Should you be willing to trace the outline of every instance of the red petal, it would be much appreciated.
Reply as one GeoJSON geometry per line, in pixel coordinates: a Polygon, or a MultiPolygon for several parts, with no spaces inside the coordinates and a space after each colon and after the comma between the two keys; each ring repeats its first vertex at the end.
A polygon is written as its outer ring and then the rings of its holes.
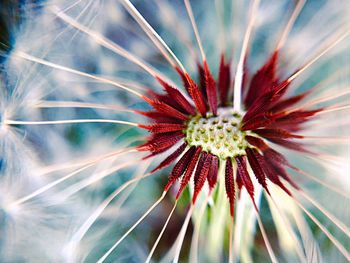
{"type": "Polygon", "coordinates": [[[276,173],[284,179],[292,186],[297,189],[300,189],[296,183],[290,178],[287,172],[284,168],[280,163],[275,163],[277,162],[272,161],[266,157],[271,163],[272,168],[274,169],[276,173]]]}
{"type": "Polygon", "coordinates": [[[249,119],[253,118],[257,115],[265,114],[266,113],[270,110],[271,106],[271,105],[275,105],[276,103],[281,97],[285,92],[289,86],[290,82],[288,79],[279,84],[272,87],[271,90],[256,99],[248,109],[243,119],[243,122],[247,122],[249,119]]]}
{"type": "Polygon", "coordinates": [[[307,120],[309,118],[313,116],[319,112],[323,110],[321,109],[316,109],[318,110],[305,111],[297,110],[299,111],[294,111],[284,115],[284,116],[280,117],[275,121],[279,122],[282,122],[297,123],[303,122],[307,120]]]}
{"type": "Polygon", "coordinates": [[[179,111],[175,108],[167,104],[156,99],[157,100],[152,100],[145,97],[145,99],[154,109],[163,114],[171,117],[177,119],[184,121],[188,120],[189,117],[186,115],[179,111]]]}
{"type": "Polygon", "coordinates": [[[201,92],[196,84],[188,74],[183,72],[179,69],[177,69],[178,72],[182,78],[185,86],[189,93],[195,104],[197,109],[202,116],[205,117],[206,115],[207,110],[206,109],[205,101],[201,92]]]}
{"type": "Polygon", "coordinates": [[[252,131],[265,138],[277,138],[281,139],[294,138],[303,138],[303,136],[299,135],[292,134],[285,130],[281,129],[260,129],[252,131]]]}
{"type": "Polygon", "coordinates": [[[208,107],[207,102],[206,86],[205,73],[203,66],[199,63],[197,63],[198,74],[199,76],[198,83],[199,83],[198,85],[207,107],[208,107]]]}
{"type": "Polygon", "coordinates": [[[191,161],[192,157],[196,150],[196,147],[193,146],[184,154],[176,164],[173,169],[171,174],[169,177],[167,185],[165,187],[165,191],[168,191],[169,189],[178,178],[180,178],[183,173],[184,173],[188,166],[190,161],[191,161]]]}
{"type": "Polygon", "coordinates": [[[233,218],[234,216],[234,211],[235,193],[235,187],[233,173],[232,161],[231,158],[228,157],[226,160],[225,177],[225,187],[227,196],[229,200],[230,206],[230,213],[233,218]]]}
{"type": "Polygon", "coordinates": [[[194,205],[195,201],[196,202],[197,197],[201,190],[207,178],[209,172],[212,159],[211,155],[206,153],[207,152],[203,152],[200,159],[197,167],[196,170],[194,178],[194,193],[192,201],[194,205]]]}
{"type": "Polygon", "coordinates": [[[237,163],[237,184],[239,180],[245,187],[252,200],[253,203],[256,208],[256,210],[258,210],[254,200],[254,187],[246,167],[246,161],[244,157],[242,156],[236,156],[235,159],[237,163]]]}
{"type": "Polygon", "coordinates": [[[141,111],[137,111],[135,112],[141,115],[145,116],[153,120],[154,122],[159,123],[165,122],[168,123],[183,123],[183,121],[173,118],[172,118],[168,116],[163,114],[163,113],[155,111],[146,111],[148,112],[141,111]]]}
{"type": "Polygon", "coordinates": [[[216,85],[215,81],[212,76],[209,69],[208,65],[206,61],[204,61],[205,83],[206,81],[206,92],[208,100],[208,103],[213,114],[216,115],[217,115],[217,105],[218,107],[217,94],[216,85]]]}
{"type": "Polygon", "coordinates": [[[257,137],[251,136],[247,135],[249,136],[246,136],[245,138],[248,142],[250,144],[258,148],[262,151],[264,151],[264,150],[269,148],[269,146],[261,139],[257,137]]]}
{"type": "Polygon", "coordinates": [[[284,156],[280,153],[271,148],[261,139],[256,137],[250,136],[246,136],[246,140],[252,145],[260,149],[263,153],[266,161],[269,161],[271,165],[277,174],[284,178],[287,181],[294,187],[298,190],[298,187],[292,180],[288,175],[283,166],[285,165],[291,167],[293,167],[291,165],[284,156]]]}
{"type": "Polygon", "coordinates": [[[173,162],[174,160],[178,158],[185,149],[187,145],[187,143],[185,142],[175,151],[167,157],[155,168],[150,172],[153,173],[167,166],[173,162]]]}
{"type": "Polygon", "coordinates": [[[274,116],[270,113],[263,113],[258,115],[257,115],[253,118],[250,119],[246,121],[245,121],[243,117],[243,125],[241,129],[242,130],[244,131],[249,130],[254,130],[258,128],[264,127],[270,125],[274,120],[274,116]]]}
{"type": "Polygon", "coordinates": [[[136,148],[140,151],[150,151],[154,153],[162,152],[163,151],[171,147],[176,144],[179,140],[185,136],[183,132],[182,131],[178,131],[178,132],[167,133],[161,134],[155,134],[149,141],[142,145],[136,148]]]}
{"type": "Polygon", "coordinates": [[[303,99],[309,94],[309,92],[305,92],[299,95],[295,96],[294,96],[290,98],[282,100],[275,104],[271,109],[272,112],[279,112],[288,108],[296,104],[303,99]]]}
{"type": "Polygon", "coordinates": [[[276,162],[285,165],[289,166],[290,165],[286,158],[283,155],[271,148],[268,148],[268,149],[264,151],[264,155],[270,160],[274,162],[276,162]]]}
{"type": "Polygon", "coordinates": [[[178,105],[186,112],[191,115],[195,115],[195,111],[193,107],[184,96],[180,91],[174,88],[164,81],[158,77],[157,78],[157,79],[164,88],[165,90],[168,94],[170,98],[177,102],[178,105]]]}
{"type": "Polygon", "coordinates": [[[183,124],[164,123],[157,123],[159,124],[147,125],[139,124],[138,126],[141,128],[145,129],[153,133],[164,133],[183,130],[183,129],[187,127],[183,124]]]}
{"type": "Polygon", "coordinates": [[[217,180],[219,164],[219,160],[217,156],[209,154],[212,158],[211,159],[211,163],[209,172],[207,178],[210,189],[211,190],[213,189],[216,184],[217,180]]]}
{"type": "Polygon", "coordinates": [[[229,64],[225,64],[224,55],[222,54],[221,56],[219,72],[218,81],[218,89],[219,87],[221,105],[224,106],[228,105],[227,104],[229,92],[230,83],[231,79],[230,72],[230,66],[229,64]]]}
{"type": "Polygon", "coordinates": [[[289,149],[301,152],[307,153],[311,153],[310,151],[306,150],[302,144],[298,142],[288,140],[284,139],[273,138],[269,138],[269,142],[270,141],[274,143],[278,144],[289,149]]]}
{"type": "Polygon", "coordinates": [[[262,158],[257,151],[258,150],[247,148],[246,151],[249,162],[250,165],[258,181],[267,192],[269,193],[266,182],[266,177],[264,171],[261,166],[262,161],[260,159],[262,158]]]}
{"type": "Polygon", "coordinates": [[[176,103],[176,101],[171,98],[168,94],[159,94],[155,92],[152,90],[148,90],[148,97],[144,96],[143,98],[148,104],[148,100],[152,100],[150,98],[161,101],[162,102],[173,107],[173,108],[177,108],[181,107],[176,103]]]}
{"type": "Polygon", "coordinates": [[[251,136],[247,136],[245,137],[249,144],[250,144],[256,147],[264,153],[264,157],[265,156],[271,161],[285,165],[290,166],[289,162],[286,159],[283,155],[271,148],[261,139],[256,137],[251,136]]]}
{"type": "Polygon", "coordinates": [[[279,55],[278,51],[275,51],[268,61],[256,72],[251,81],[248,91],[247,95],[245,98],[245,105],[248,107],[252,105],[254,101],[258,98],[263,94],[271,90],[272,87],[278,80],[276,76],[276,70],[278,55],[279,55]]]}
{"type": "Polygon", "coordinates": [[[180,188],[176,196],[176,198],[177,200],[180,196],[182,192],[187,185],[190,180],[194,170],[197,164],[199,156],[201,152],[201,148],[199,146],[196,150],[195,154],[192,157],[184,175],[182,179],[180,188]]]}
{"type": "Polygon", "coordinates": [[[259,162],[261,162],[261,164],[260,164],[269,180],[283,189],[287,194],[291,196],[292,195],[290,192],[284,185],[280,180],[278,174],[271,164],[265,158],[261,156],[263,158],[259,158],[259,162]]]}

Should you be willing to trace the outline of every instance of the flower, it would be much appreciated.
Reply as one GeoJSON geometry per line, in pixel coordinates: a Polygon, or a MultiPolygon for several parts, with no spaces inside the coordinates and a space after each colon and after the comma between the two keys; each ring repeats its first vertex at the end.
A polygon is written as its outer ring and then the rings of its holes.
{"type": "Polygon", "coordinates": [[[6,73],[17,73],[21,89],[9,93],[15,107],[1,104],[3,113],[2,124],[6,131],[20,131],[15,138],[38,138],[24,147],[35,157],[29,173],[23,162],[28,157],[6,155],[6,164],[22,163],[25,177],[38,179],[23,185],[23,195],[17,192],[10,180],[20,175],[7,169],[5,180],[10,198],[2,198],[3,209],[21,235],[13,235],[14,242],[4,241],[12,251],[0,254],[6,260],[16,259],[15,250],[25,251],[18,257],[30,261],[98,262],[111,261],[149,261],[162,258],[166,261],[243,261],[295,261],[300,262],[349,260],[348,244],[350,231],[346,223],[348,208],[336,209],[331,205],[349,199],[346,182],[343,178],[331,177],[333,171],[348,161],[348,153],[336,144],[348,143],[347,119],[349,84],[347,65],[349,24],[346,14],[350,6],[333,0],[326,3],[299,1],[287,4],[294,7],[288,10],[286,3],[255,0],[230,4],[225,1],[206,4],[185,0],[183,4],[157,0],[153,4],[127,0],[84,3],[52,0],[37,10],[28,7],[25,27],[16,38],[16,44],[8,57],[6,73]],[[44,256],[42,247],[52,236],[56,242],[44,256]],[[31,234],[36,245],[29,251],[25,241],[31,234]],[[26,229],[21,216],[35,222],[31,228],[26,229]],[[327,242],[316,243],[320,236],[329,239],[331,246],[326,251],[327,242]],[[343,120],[336,120],[334,116],[343,116],[343,120]],[[35,231],[43,234],[35,237],[35,231]]]}

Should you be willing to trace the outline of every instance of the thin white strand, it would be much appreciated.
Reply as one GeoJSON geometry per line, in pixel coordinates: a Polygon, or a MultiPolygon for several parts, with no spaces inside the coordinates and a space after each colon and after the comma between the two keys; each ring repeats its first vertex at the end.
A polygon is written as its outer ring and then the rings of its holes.
{"type": "Polygon", "coordinates": [[[233,244],[233,235],[234,221],[234,217],[230,217],[229,224],[229,258],[228,262],[231,263],[235,262],[234,261],[233,252],[234,251],[233,244]]]}
{"type": "Polygon", "coordinates": [[[73,172],[68,174],[65,176],[46,185],[40,188],[32,193],[17,200],[10,204],[10,206],[16,206],[21,204],[43,193],[57,185],[67,180],[75,175],[76,175],[90,167],[94,165],[95,164],[89,164],[73,172]]]}
{"type": "Polygon", "coordinates": [[[41,125],[62,124],[68,124],[89,123],[104,123],[123,124],[137,127],[138,125],[139,124],[135,123],[124,121],[108,119],[78,119],[64,120],[44,121],[25,121],[7,120],[8,119],[4,120],[4,123],[8,125],[41,125]]]}
{"type": "Polygon", "coordinates": [[[234,80],[234,93],[233,106],[235,111],[242,111],[241,107],[242,101],[241,96],[243,81],[245,56],[246,56],[249,43],[254,24],[256,16],[256,14],[259,4],[260,0],[253,0],[248,24],[244,38],[243,43],[237,68],[234,80]]]}
{"type": "MultiPolygon", "coordinates": [[[[315,85],[309,90],[310,94],[314,94],[318,92],[323,92],[329,90],[330,86],[334,83],[333,82],[337,83],[339,80],[340,79],[347,75],[349,75],[349,70],[350,72],[348,65],[346,65],[346,66],[339,69],[334,72],[333,72],[328,75],[327,75],[325,79],[323,79],[315,85]]],[[[338,87],[338,86],[339,85],[335,86],[338,87]]]]}
{"type": "MultiPolygon", "coordinates": [[[[188,34],[183,34],[182,30],[184,26],[188,26],[187,25],[179,24],[183,21],[176,21],[176,23],[171,23],[171,27],[170,29],[173,34],[185,45],[188,50],[188,51],[193,58],[193,62],[197,60],[197,56],[196,51],[195,52],[191,39],[186,35],[188,34]]],[[[168,2],[164,1],[155,1],[155,4],[158,5],[159,9],[162,9],[172,13],[176,18],[177,16],[176,10],[171,7],[168,2]]]]}
{"type": "Polygon", "coordinates": [[[106,83],[114,86],[129,92],[137,96],[142,98],[143,96],[142,94],[125,86],[118,83],[112,80],[94,75],[76,70],[71,68],[67,67],[47,61],[33,56],[22,51],[17,51],[12,53],[15,57],[23,58],[23,59],[51,67],[52,68],[57,69],[77,75],[93,79],[103,83],[106,83]]]}
{"type": "Polygon", "coordinates": [[[122,153],[124,154],[129,153],[136,152],[138,151],[134,148],[128,148],[124,149],[105,154],[101,156],[97,157],[90,158],[86,160],[77,160],[73,163],[71,162],[60,164],[56,164],[48,166],[42,169],[39,174],[40,175],[51,173],[59,170],[63,170],[76,167],[78,166],[82,166],[87,164],[94,163],[113,157],[118,155],[122,153]]]}
{"type": "Polygon", "coordinates": [[[166,222],[165,222],[161,231],[153,245],[151,250],[146,259],[145,263],[149,263],[156,248],[164,232],[165,231],[168,224],[177,205],[177,201],[175,201],[175,203],[170,213],[167,218],[166,222]]]}
{"type": "Polygon", "coordinates": [[[328,42],[332,42],[331,43],[327,43],[326,48],[323,50],[317,55],[293,74],[288,78],[288,82],[291,82],[316,62],[326,54],[334,47],[343,40],[350,34],[350,30],[347,30],[338,37],[334,37],[328,42]]]}
{"type": "Polygon", "coordinates": [[[350,109],[350,105],[343,105],[345,106],[340,106],[330,107],[323,110],[317,113],[317,115],[323,114],[326,113],[332,113],[330,112],[345,110],[350,109]]]}
{"type": "Polygon", "coordinates": [[[51,11],[58,17],[69,25],[86,34],[99,44],[104,47],[125,58],[135,64],[139,66],[147,72],[154,77],[155,76],[161,76],[161,74],[154,69],[149,65],[114,42],[108,39],[97,32],[81,24],[76,20],[66,14],[60,10],[56,6],[52,6],[51,11]]]}
{"type": "Polygon", "coordinates": [[[100,161],[110,157],[116,157],[129,152],[127,151],[120,151],[118,152],[117,152],[112,155],[110,154],[101,158],[99,158],[87,163],[82,167],[70,173],[65,176],[54,181],[40,188],[32,193],[21,198],[16,201],[15,201],[10,205],[18,205],[27,201],[43,193],[57,185],[80,173],[81,172],[94,165],[100,161]]]}
{"type": "Polygon", "coordinates": [[[306,0],[298,0],[298,2],[294,9],[294,10],[283,32],[277,46],[277,50],[279,50],[282,48],[286,41],[291,30],[295,23],[295,22],[299,15],[302,9],[306,2],[306,0]]]}
{"type": "Polygon", "coordinates": [[[286,227],[286,229],[295,244],[295,249],[298,256],[301,262],[306,263],[307,263],[307,260],[299,243],[296,235],[290,222],[277,204],[272,195],[265,194],[265,195],[268,199],[269,197],[272,202],[271,202],[276,209],[282,220],[282,221],[286,227]]]}
{"type": "Polygon", "coordinates": [[[338,187],[334,186],[333,186],[314,176],[299,169],[296,170],[296,171],[301,174],[320,184],[327,188],[344,197],[348,199],[350,199],[350,195],[348,195],[342,191],[336,188],[338,187]]]}
{"type": "Polygon", "coordinates": [[[180,67],[182,71],[186,72],[185,68],[176,56],[164,41],[152,27],[139,12],[132,3],[128,0],[120,0],[123,5],[128,11],[133,18],[138,22],[141,27],[156,45],[159,48],[163,55],[165,55],[167,59],[172,66],[175,66],[174,60],[179,67],[180,67]],[[161,50],[165,50],[163,48],[169,53],[171,57],[170,57],[161,50]],[[157,43],[161,44],[161,46],[157,45],[157,43]]]}
{"type": "Polygon", "coordinates": [[[97,263],[101,263],[105,261],[109,255],[113,252],[124,239],[136,228],[151,211],[163,200],[167,192],[163,192],[160,198],[143,214],[135,224],[131,226],[127,232],[108,250],[97,262],[97,263]]]}
{"type": "Polygon", "coordinates": [[[305,213],[320,229],[329,239],[337,248],[345,258],[349,261],[350,261],[350,254],[346,248],[328,231],[326,227],[315,218],[299,201],[294,198],[293,199],[294,201],[305,213]]]}
{"type": "Polygon", "coordinates": [[[193,212],[194,206],[191,202],[191,206],[187,214],[181,229],[177,240],[176,242],[177,242],[175,250],[175,255],[173,261],[173,263],[178,263],[181,250],[183,242],[188,226],[189,222],[193,212]]]}
{"type": "Polygon", "coordinates": [[[66,189],[60,193],[61,200],[65,200],[76,193],[89,186],[103,179],[108,176],[109,176],[113,173],[132,165],[134,165],[140,162],[140,160],[135,160],[131,161],[122,163],[124,164],[119,164],[110,168],[110,169],[102,171],[92,177],[90,177],[75,184],[66,189]]]}
{"type": "Polygon", "coordinates": [[[278,263],[278,262],[272,248],[265,230],[262,222],[258,211],[256,210],[255,209],[256,215],[256,216],[262,235],[264,241],[269,255],[272,262],[273,263],[278,263]]]}
{"type": "Polygon", "coordinates": [[[309,143],[313,142],[316,143],[325,144],[331,143],[331,144],[335,143],[339,143],[341,144],[350,142],[350,137],[348,136],[305,136],[301,139],[309,141],[307,142],[309,143]]]}
{"type": "MultiPolygon", "coordinates": [[[[90,0],[88,4],[86,4],[82,10],[79,14],[79,15],[75,17],[76,20],[80,19],[84,13],[88,10],[90,6],[94,1],[95,0],[90,0]]],[[[87,26],[89,26],[93,24],[96,19],[98,15],[98,12],[95,12],[91,17],[90,15],[89,21],[87,26]]],[[[76,32],[72,35],[71,39],[71,43],[72,42],[74,38],[78,35],[78,32],[76,32]]],[[[97,2],[96,0],[95,3],[97,2]]]]}
{"type": "Polygon", "coordinates": [[[34,104],[33,103],[32,107],[37,108],[81,108],[98,109],[102,109],[118,111],[123,112],[132,112],[134,111],[126,108],[124,108],[119,106],[102,104],[92,103],[83,102],[71,101],[39,101],[34,104]]]}
{"type": "Polygon", "coordinates": [[[197,225],[196,223],[191,244],[191,251],[190,258],[190,262],[197,263],[198,261],[198,246],[200,233],[200,229],[203,218],[204,213],[210,197],[210,195],[208,195],[201,206],[199,212],[197,225]]]}
{"type": "Polygon", "coordinates": [[[218,45],[222,52],[223,55],[225,52],[226,46],[225,48],[226,39],[225,28],[225,24],[223,16],[223,15],[220,14],[223,12],[223,3],[224,1],[219,0],[215,0],[215,6],[216,10],[217,18],[219,21],[219,26],[218,30],[219,30],[218,36],[219,34],[218,41],[219,42],[218,45]]]}
{"type": "Polygon", "coordinates": [[[203,47],[202,43],[198,30],[197,24],[196,24],[192,8],[191,9],[191,5],[189,1],[190,0],[184,0],[184,1],[188,15],[190,19],[195,35],[200,51],[203,61],[206,61],[206,56],[203,47]]]}
{"type": "Polygon", "coordinates": [[[297,107],[287,111],[290,112],[303,109],[303,108],[307,108],[320,103],[325,102],[339,98],[344,96],[348,94],[350,94],[350,87],[346,88],[340,92],[335,93],[334,91],[329,92],[325,94],[325,95],[321,97],[308,102],[302,105],[297,107]]]}
{"type": "Polygon", "coordinates": [[[302,194],[301,195],[311,203],[318,209],[331,221],[341,230],[349,237],[350,237],[350,231],[348,227],[344,224],[341,221],[328,211],[319,203],[315,200],[308,194],[304,191],[300,190],[302,191],[297,192],[302,194]]]}
{"type": "Polygon", "coordinates": [[[136,177],[128,181],[115,190],[111,195],[102,202],[81,226],[78,230],[72,237],[70,241],[74,244],[76,244],[80,242],[87,232],[102,213],[109,204],[122,192],[129,186],[135,183],[148,176],[150,174],[146,174],[141,176],[136,176],[136,177]]]}

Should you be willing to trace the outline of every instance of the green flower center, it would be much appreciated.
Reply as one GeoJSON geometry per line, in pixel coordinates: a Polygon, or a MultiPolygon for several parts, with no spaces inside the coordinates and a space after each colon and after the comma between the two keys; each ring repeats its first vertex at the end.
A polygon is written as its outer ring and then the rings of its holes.
{"type": "Polygon", "coordinates": [[[226,159],[228,157],[234,157],[240,155],[245,155],[245,150],[249,145],[245,138],[251,132],[247,131],[241,131],[240,128],[242,119],[242,115],[231,108],[218,108],[218,116],[214,116],[209,112],[206,117],[196,116],[192,117],[188,123],[187,126],[185,139],[190,146],[200,146],[203,151],[209,152],[217,156],[222,159],[226,159]]]}

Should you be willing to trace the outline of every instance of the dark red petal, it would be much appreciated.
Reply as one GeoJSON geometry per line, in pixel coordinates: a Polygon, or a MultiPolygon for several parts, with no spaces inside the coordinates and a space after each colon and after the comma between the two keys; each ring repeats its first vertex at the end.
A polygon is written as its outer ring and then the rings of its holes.
{"type": "Polygon", "coordinates": [[[212,190],[216,184],[217,180],[219,164],[219,160],[217,156],[209,154],[212,158],[211,159],[211,163],[209,172],[207,178],[210,190],[212,190]]]}
{"type": "Polygon", "coordinates": [[[148,100],[152,100],[152,99],[161,101],[162,102],[173,107],[173,108],[177,108],[181,107],[176,103],[176,101],[171,98],[168,94],[159,94],[155,92],[152,90],[147,90],[148,96],[144,96],[143,98],[148,104],[148,100]]]}
{"type": "Polygon", "coordinates": [[[275,51],[267,62],[256,72],[251,81],[250,84],[247,94],[245,98],[245,103],[246,107],[248,107],[252,105],[254,101],[258,98],[263,94],[271,90],[273,85],[278,81],[277,77],[276,76],[276,69],[279,52],[275,51]]]}
{"type": "Polygon", "coordinates": [[[153,133],[164,133],[183,130],[183,129],[187,127],[183,124],[164,123],[156,123],[158,124],[146,125],[140,124],[138,125],[139,127],[147,130],[153,133]]]}
{"type": "Polygon", "coordinates": [[[229,200],[230,206],[230,213],[233,218],[234,216],[234,211],[235,193],[235,186],[233,172],[232,160],[228,157],[226,160],[225,175],[225,187],[227,196],[229,200]]]}
{"type": "Polygon", "coordinates": [[[276,103],[285,92],[289,86],[290,82],[288,79],[284,81],[283,80],[280,84],[272,86],[271,90],[264,94],[253,102],[244,116],[243,121],[244,123],[253,118],[257,115],[267,113],[271,107],[271,105],[277,104],[276,103]]]}
{"type": "Polygon", "coordinates": [[[165,103],[158,100],[153,100],[146,98],[145,99],[154,109],[163,114],[171,117],[177,119],[184,121],[188,120],[189,116],[186,115],[169,105],[165,103]]]}
{"type": "Polygon", "coordinates": [[[241,180],[243,180],[239,174],[237,173],[236,177],[236,181],[238,188],[238,190],[241,190],[243,186],[243,181],[241,180]]]}
{"type": "Polygon", "coordinates": [[[253,203],[256,208],[256,210],[258,210],[254,200],[254,187],[248,172],[247,169],[245,157],[241,156],[239,156],[235,157],[235,158],[237,165],[237,185],[239,181],[244,185],[247,191],[251,198],[253,203]]]}
{"type": "Polygon", "coordinates": [[[155,168],[150,172],[153,173],[167,166],[173,162],[176,159],[180,156],[185,149],[187,145],[187,144],[185,141],[180,147],[167,157],[155,168]]]}
{"type": "Polygon", "coordinates": [[[287,148],[293,150],[305,153],[311,153],[309,150],[305,149],[305,148],[301,143],[284,139],[272,138],[267,139],[272,142],[287,148]]]}
{"type": "Polygon", "coordinates": [[[270,161],[271,165],[277,174],[287,181],[290,185],[297,189],[300,189],[296,183],[291,179],[287,172],[284,168],[280,163],[275,163],[277,162],[271,161],[268,157],[266,158],[270,161]]]}
{"type": "Polygon", "coordinates": [[[171,174],[169,177],[167,185],[165,187],[165,191],[168,191],[169,189],[178,178],[180,178],[187,168],[192,158],[192,157],[196,150],[196,147],[193,146],[186,152],[185,153],[176,164],[173,169],[171,174]]]}
{"type": "Polygon", "coordinates": [[[300,101],[304,99],[309,93],[310,92],[305,92],[299,95],[294,96],[290,98],[282,100],[275,104],[271,109],[272,112],[279,112],[288,108],[296,104],[300,101]]]}
{"type": "Polygon", "coordinates": [[[139,114],[147,117],[153,120],[153,122],[160,123],[164,122],[167,123],[182,123],[184,122],[178,119],[173,118],[163,114],[163,113],[155,111],[134,111],[139,114]]]}
{"type": "Polygon", "coordinates": [[[270,160],[274,162],[289,166],[290,165],[286,158],[280,153],[271,148],[269,148],[264,151],[264,155],[270,160]]]}
{"type": "Polygon", "coordinates": [[[221,105],[224,106],[228,105],[227,104],[229,92],[230,83],[231,79],[230,72],[230,66],[229,64],[225,64],[224,55],[222,54],[221,56],[219,72],[218,81],[218,89],[219,87],[221,105]]]}
{"type": "Polygon", "coordinates": [[[274,116],[270,113],[263,113],[256,116],[255,117],[245,121],[243,119],[243,125],[240,129],[244,131],[249,130],[254,130],[258,128],[267,126],[271,124],[274,120],[274,116]]]}
{"type": "Polygon", "coordinates": [[[189,75],[190,74],[182,72],[180,69],[177,69],[178,72],[182,78],[185,86],[194,102],[198,111],[203,117],[206,116],[206,111],[207,113],[205,101],[202,94],[200,90],[196,84],[189,75]]]}
{"type": "Polygon", "coordinates": [[[316,109],[318,110],[302,111],[300,110],[291,112],[286,114],[283,116],[278,118],[277,121],[279,122],[283,122],[298,123],[303,122],[309,118],[313,116],[319,112],[323,110],[321,109],[316,109]]]}
{"type": "Polygon", "coordinates": [[[217,115],[217,108],[218,104],[217,97],[216,83],[211,74],[206,60],[205,62],[204,60],[205,84],[206,82],[206,92],[208,100],[208,103],[211,110],[214,115],[217,115]]]}
{"type": "Polygon", "coordinates": [[[261,162],[260,164],[264,171],[266,175],[269,179],[270,181],[277,185],[289,195],[291,196],[292,195],[290,192],[284,185],[280,180],[277,172],[273,167],[270,162],[263,157],[261,156],[263,158],[259,158],[259,162],[261,162]]]}
{"type": "Polygon", "coordinates": [[[281,129],[277,129],[263,129],[253,130],[254,133],[256,133],[261,136],[268,139],[271,138],[287,139],[288,138],[303,138],[303,136],[289,133],[288,131],[281,129]]]}
{"type": "Polygon", "coordinates": [[[194,178],[194,192],[192,202],[195,203],[198,195],[200,192],[207,178],[209,172],[212,159],[211,155],[206,153],[204,151],[200,159],[197,167],[196,170],[194,178]]]}
{"type": "Polygon", "coordinates": [[[164,81],[158,77],[157,78],[157,79],[164,88],[167,93],[171,99],[175,100],[180,107],[186,112],[191,115],[195,115],[195,111],[194,108],[188,101],[180,91],[174,88],[164,81]]]}
{"type": "Polygon", "coordinates": [[[260,163],[262,163],[260,160],[261,157],[257,151],[258,150],[247,148],[246,151],[249,162],[250,165],[258,181],[267,192],[269,193],[269,191],[266,182],[266,177],[264,171],[261,166],[260,163]]]}
{"type": "Polygon", "coordinates": [[[179,140],[185,136],[185,134],[181,131],[177,131],[179,132],[175,132],[160,134],[155,134],[149,141],[144,144],[136,148],[140,151],[150,151],[153,153],[157,153],[167,149],[171,147],[176,144],[179,140]]]}
{"type": "Polygon", "coordinates": [[[199,63],[197,63],[198,75],[199,75],[198,84],[198,85],[207,107],[208,107],[207,100],[206,87],[205,72],[203,66],[199,63]]]}
{"type": "Polygon", "coordinates": [[[279,128],[287,130],[291,132],[295,132],[301,129],[303,123],[305,123],[308,119],[312,117],[319,112],[323,110],[323,108],[319,109],[308,111],[297,110],[292,112],[279,112],[278,116],[270,126],[272,128],[279,128]]]}
{"type": "Polygon", "coordinates": [[[264,153],[264,156],[266,156],[268,160],[277,163],[284,165],[290,166],[290,165],[286,158],[280,153],[271,148],[261,139],[256,137],[251,136],[247,136],[245,137],[249,144],[250,144],[256,147],[264,153]]]}
{"type": "Polygon", "coordinates": [[[176,197],[177,200],[180,196],[182,192],[187,185],[190,180],[194,170],[197,164],[199,156],[201,152],[201,148],[199,146],[196,150],[195,154],[192,156],[189,164],[183,177],[181,181],[181,185],[176,197]]]}
{"type": "Polygon", "coordinates": [[[261,139],[260,138],[248,135],[244,138],[248,141],[248,143],[258,148],[262,151],[264,151],[264,150],[269,148],[269,146],[261,139]]]}

